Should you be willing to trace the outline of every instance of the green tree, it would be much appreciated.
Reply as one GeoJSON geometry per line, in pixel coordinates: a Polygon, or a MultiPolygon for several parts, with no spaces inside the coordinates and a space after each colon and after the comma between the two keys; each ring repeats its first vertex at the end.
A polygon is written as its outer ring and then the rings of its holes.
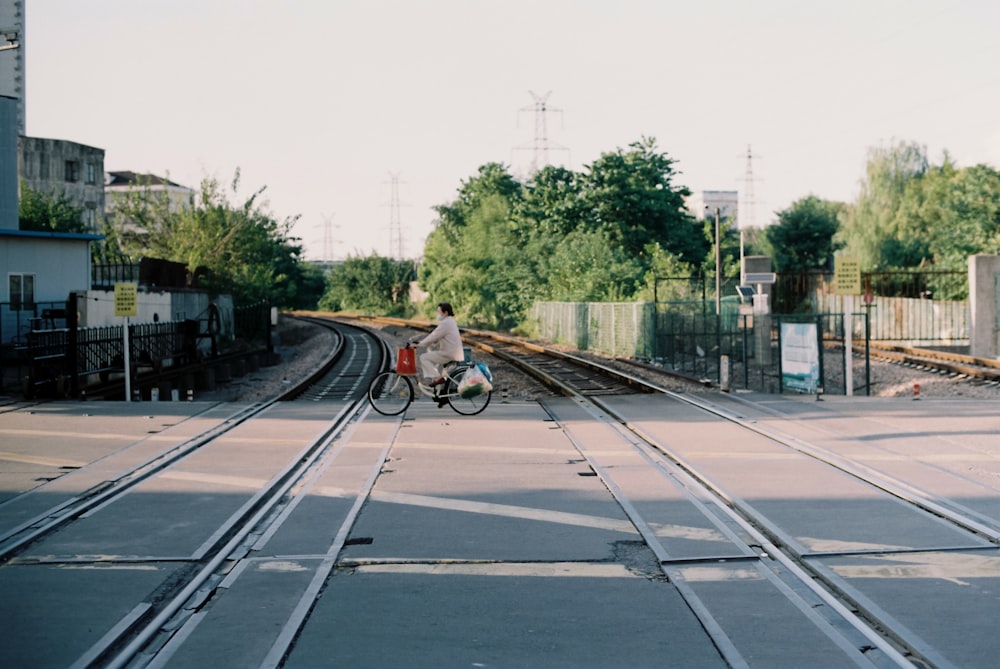
{"type": "Polygon", "coordinates": [[[515,214],[514,229],[523,240],[535,238],[557,238],[579,229],[586,229],[596,227],[591,221],[591,212],[583,196],[585,185],[583,176],[563,167],[547,166],[537,172],[523,188],[515,202],[519,205],[515,214]]]}
{"type": "Polygon", "coordinates": [[[924,147],[913,142],[898,141],[890,146],[870,149],[866,169],[866,177],[862,182],[858,199],[845,213],[838,241],[842,243],[848,254],[859,259],[864,269],[884,269],[911,265],[922,250],[911,243],[919,239],[900,226],[900,220],[897,216],[908,188],[928,171],[929,164],[924,147]]]}
{"type": "Polygon", "coordinates": [[[20,189],[19,210],[19,229],[28,231],[86,233],[91,231],[82,219],[83,207],[74,205],[66,194],[55,196],[32,190],[22,180],[20,189]]]}
{"type": "Polygon", "coordinates": [[[453,303],[458,321],[471,325],[502,328],[509,327],[521,313],[526,295],[534,292],[531,283],[525,284],[527,263],[521,244],[525,239],[515,228],[511,212],[521,197],[521,186],[501,164],[491,163],[479,168],[477,176],[462,183],[455,202],[435,207],[440,218],[425,244],[423,261],[419,269],[420,287],[432,295],[431,302],[447,301],[453,303]]]}
{"type": "Polygon", "coordinates": [[[621,246],[611,244],[607,232],[602,230],[594,231],[575,230],[567,235],[555,246],[549,261],[547,300],[559,301],[595,302],[600,301],[622,301],[632,299],[641,284],[644,266],[621,246]]]}
{"type": "Polygon", "coordinates": [[[399,316],[409,316],[410,301],[409,297],[410,283],[416,279],[416,269],[413,260],[397,260],[373,254],[367,257],[353,256],[348,258],[341,264],[330,269],[327,276],[327,289],[318,304],[321,309],[332,311],[353,311],[368,314],[399,316]]]}
{"type": "Polygon", "coordinates": [[[932,166],[921,179],[912,183],[904,197],[897,215],[897,226],[900,230],[907,248],[916,249],[897,265],[907,267],[932,265],[937,269],[966,270],[968,256],[976,254],[995,254],[1000,252],[1000,172],[986,165],[980,165],[958,170],[947,157],[941,166],[932,166]]]}
{"type": "Polygon", "coordinates": [[[778,212],[777,222],[765,229],[765,236],[775,270],[779,272],[811,270],[826,268],[840,244],[833,239],[839,228],[839,217],[846,207],[841,203],[823,200],[812,194],[793,203],[788,209],[778,212]]]}
{"type": "Polygon", "coordinates": [[[420,285],[432,295],[432,302],[448,301],[453,304],[458,319],[467,324],[485,327],[504,328],[512,325],[511,315],[521,312],[522,290],[518,289],[518,279],[525,267],[510,229],[510,203],[501,193],[493,193],[477,198],[475,206],[465,211],[461,222],[442,210],[442,221],[429,237],[420,269],[420,285]]]}
{"type": "MultiPolygon", "coordinates": [[[[182,263],[202,277],[199,286],[217,293],[230,293],[238,305],[266,300],[279,307],[288,307],[300,303],[306,272],[299,240],[289,234],[298,217],[288,218],[281,222],[275,220],[259,201],[266,188],[260,188],[238,205],[231,204],[227,192],[215,179],[207,178],[202,181],[200,192],[188,207],[173,211],[164,198],[141,188],[122,200],[116,207],[109,237],[114,245],[130,257],[153,257],[182,263]]],[[[228,193],[239,198],[240,176],[237,169],[228,193]]]]}
{"type": "Polygon", "coordinates": [[[503,165],[492,163],[480,167],[477,175],[461,184],[455,201],[435,207],[440,217],[426,243],[419,271],[420,286],[433,296],[432,301],[449,300],[455,307],[457,317],[468,324],[509,329],[521,322],[534,300],[631,300],[642,287],[651,262],[650,248],[661,248],[685,262],[701,262],[710,246],[700,225],[684,209],[685,188],[674,186],[673,160],[657,150],[655,140],[645,138],[624,150],[604,154],[581,174],[559,167],[545,167],[523,184],[514,179],[503,165]]]}
{"type": "Polygon", "coordinates": [[[680,281],[681,278],[690,279],[697,274],[695,268],[666,251],[658,243],[648,246],[646,255],[650,258],[650,262],[643,278],[643,283],[635,298],[642,301],[661,302],[691,299],[690,281],[680,281]]]}
{"type": "Polygon", "coordinates": [[[611,243],[619,245],[632,256],[641,257],[650,243],[657,243],[686,262],[698,263],[705,257],[709,244],[699,224],[684,208],[684,198],[691,194],[687,188],[674,186],[674,161],[657,149],[655,138],[645,138],[629,145],[629,149],[606,153],[586,168],[583,178],[582,198],[589,209],[588,223],[605,231],[611,243]]]}

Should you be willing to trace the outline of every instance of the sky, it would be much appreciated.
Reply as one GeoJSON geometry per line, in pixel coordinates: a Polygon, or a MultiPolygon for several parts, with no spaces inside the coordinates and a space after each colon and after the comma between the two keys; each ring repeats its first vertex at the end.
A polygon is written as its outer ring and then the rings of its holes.
{"type": "Polygon", "coordinates": [[[278,222],[298,216],[293,228],[309,259],[340,259],[352,255],[419,256],[436,218],[433,206],[453,202],[460,187],[485,163],[503,162],[518,176],[527,174],[542,138],[548,141],[548,161],[580,172],[604,154],[649,136],[675,162],[677,184],[693,190],[739,190],[746,224],[765,225],[796,200],[809,195],[848,202],[856,198],[869,151],[901,140],[924,145],[933,164],[947,153],[961,167],[984,163],[1000,169],[1000,1],[977,0],[440,0],[26,0],[26,131],[29,136],[68,140],[105,149],[105,170],[153,173],[194,189],[207,177],[229,185],[238,169],[242,183],[235,204],[262,188],[268,211],[278,222]],[[397,220],[402,243],[393,244],[392,221],[397,220]],[[545,99],[547,114],[536,115],[536,100],[545,99]],[[546,120],[544,136],[536,130],[538,118],[546,120]]]}

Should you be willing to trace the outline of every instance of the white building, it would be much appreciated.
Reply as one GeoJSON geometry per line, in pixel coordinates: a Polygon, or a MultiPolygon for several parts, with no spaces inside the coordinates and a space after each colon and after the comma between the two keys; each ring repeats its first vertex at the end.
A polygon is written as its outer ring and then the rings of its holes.
{"type": "Polygon", "coordinates": [[[105,203],[104,180],[103,176],[105,150],[66,140],[19,136],[18,141],[18,169],[20,181],[29,189],[58,199],[64,197],[73,205],[81,208],[82,222],[92,231],[100,231],[105,203]]]}
{"type": "Polygon", "coordinates": [[[692,193],[685,202],[687,210],[697,219],[714,218],[716,209],[719,209],[720,218],[735,220],[738,209],[738,191],[707,190],[692,193]]]}
{"type": "Polygon", "coordinates": [[[140,174],[130,171],[110,171],[105,174],[104,186],[105,200],[105,214],[109,214],[114,211],[116,204],[130,193],[135,192],[147,193],[156,198],[165,197],[168,211],[178,211],[190,207],[194,191],[186,187],[159,176],[151,174],[140,174]]]}

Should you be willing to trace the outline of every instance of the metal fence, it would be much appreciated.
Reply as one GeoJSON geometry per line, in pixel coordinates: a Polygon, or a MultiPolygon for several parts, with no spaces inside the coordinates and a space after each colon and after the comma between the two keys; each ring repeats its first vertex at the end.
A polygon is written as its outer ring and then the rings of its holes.
{"type": "Polygon", "coordinates": [[[654,311],[652,303],[593,303],[537,302],[533,306],[529,317],[537,324],[539,336],[554,341],[563,342],[574,346],[580,350],[591,350],[615,356],[649,359],[655,356],[653,327],[654,311]]]}
{"type": "Polygon", "coordinates": [[[103,259],[105,262],[91,263],[91,289],[112,289],[117,282],[138,282],[140,278],[140,263],[134,263],[126,259],[103,259]]]}
{"type": "MultiPolygon", "coordinates": [[[[870,321],[871,338],[875,340],[904,341],[914,345],[969,345],[971,318],[968,296],[968,273],[960,271],[889,271],[862,273],[862,295],[854,298],[854,310],[865,312],[870,321]]],[[[833,288],[833,274],[820,272],[780,273],[771,290],[771,309],[776,313],[841,313],[845,307],[844,296],[835,294],[833,288]]]]}
{"type": "MultiPolygon", "coordinates": [[[[112,374],[124,374],[124,330],[122,325],[78,328],[66,303],[38,303],[29,310],[14,311],[8,304],[0,304],[0,310],[7,328],[16,333],[0,350],[0,391],[16,390],[29,394],[54,392],[58,396],[69,394],[75,397],[78,389],[92,382],[107,380],[112,374]]],[[[207,337],[212,339],[211,358],[218,356],[218,309],[215,322],[209,317],[198,320],[129,324],[129,363],[133,373],[148,369],[156,372],[200,359],[198,341],[207,337]]],[[[271,308],[266,302],[235,308],[234,315],[236,338],[251,344],[264,345],[271,352],[270,330],[271,308]]]]}
{"type": "MultiPolygon", "coordinates": [[[[852,377],[852,392],[868,393],[866,355],[859,361],[845,351],[844,314],[742,314],[739,298],[729,297],[721,299],[721,314],[714,313],[715,303],[704,306],[700,301],[665,303],[538,303],[533,306],[531,317],[538,335],[543,338],[611,356],[646,360],[668,371],[717,383],[725,377],[733,388],[775,393],[789,391],[783,387],[780,333],[782,323],[816,322],[819,338],[820,364],[818,384],[826,394],[847,394],[847,376],[852,377]],[[847,364],[852,364],[851,375],[847,374],[847,364]]],[[[866,342],[867,324],[865,313],[857,313],[852,330],[852,338],[859,343],[866,342]]]]}
{"type": "MultiPolygon", "coordinates": [[[[23,358],[19,365],[21,389],[26,395],[47,394],[76,396],[80,388],[94,382],[107,381],[113,374],[125,375],[125,326],[102,326],[86,328],[65,328],[49,330],[33,330],[28,333],[23,358]]],[[[179,321],[175,322],[128,324],[130,370],[134,375],[144,368],[157,371],[193,360],[196,356],[197,321],[179,321]]]]}

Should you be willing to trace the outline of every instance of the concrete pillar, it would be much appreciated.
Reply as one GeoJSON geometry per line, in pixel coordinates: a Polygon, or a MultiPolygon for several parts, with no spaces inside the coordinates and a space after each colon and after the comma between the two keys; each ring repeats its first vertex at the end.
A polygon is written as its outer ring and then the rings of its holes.
{"type": "Polygon", "coordinates": [[[1000,256],[988,255],[976,255],[970,257],[968,262],[969,274],[970,338],[970,354],[976,357],[995,359],[1000,359],[1000,325],[998,325],[998,302],[1000,302],[1000,256]]]}
{"type": "MultiPolygon", "coordinates": [[[[19,230],[18,211],[17,122],[17,100],[0,94],[0,229],[7,230],[19,230]]],[[[2,52],[0,55],[8,55],[10,52],[2,52]]]]}

